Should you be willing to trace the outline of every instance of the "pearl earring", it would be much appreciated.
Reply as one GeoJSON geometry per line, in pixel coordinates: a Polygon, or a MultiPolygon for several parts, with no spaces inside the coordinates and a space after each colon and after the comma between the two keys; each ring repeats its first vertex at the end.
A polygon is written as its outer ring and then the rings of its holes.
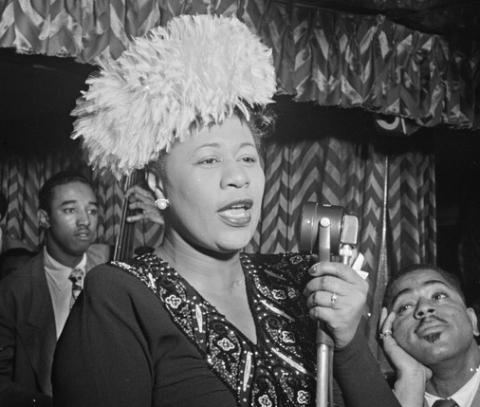
{"type": "Polygon", "coordinates": [[[169,205],[169,200],[165,198],[160,198],[156,200],[155,201],[155,205],[161,210],[165,210],[169,205]]]}

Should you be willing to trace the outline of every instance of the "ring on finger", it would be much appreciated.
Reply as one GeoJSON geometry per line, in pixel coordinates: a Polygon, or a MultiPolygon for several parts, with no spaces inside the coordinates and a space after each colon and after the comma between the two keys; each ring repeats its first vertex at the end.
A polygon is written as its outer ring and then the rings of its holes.
{"type": "Polygon", "coordinates": [[[386,330],[384,331],[379,334],[379,338],[382,340],[386,338],[387,337],[392,335],[392,331],[390,330],[386,330]]]}
{"type": "Polygon", "coordinates": [[[333,308],[338,298],[337,294],[334,291],[331,295],[330,300],[330,304],[332,308],[333,308]]]}

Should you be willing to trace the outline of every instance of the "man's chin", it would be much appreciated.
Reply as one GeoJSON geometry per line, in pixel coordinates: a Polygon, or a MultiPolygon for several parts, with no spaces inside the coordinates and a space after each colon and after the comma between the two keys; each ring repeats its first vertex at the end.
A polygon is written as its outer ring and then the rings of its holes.
{"type": "Polygon", "coordinates": [[[83,256],[83,255],[88,249],[91,244],[91,242],[86,242],[83,244],[76,244],[75,247],[74,247],[70,249],[70,253],[75,256],[83,256]]]}
{"type": "Polygon", "coordinates": [[[417,347],[414,352],[409,352],[414,358],[418,360],[423,364],[429,366],[434,365],[444,359],[450,357],[454,352],[450,345],[441,339],[441,336],[432,334],[428,338],[422,339],[422,343],[417,347]]]}

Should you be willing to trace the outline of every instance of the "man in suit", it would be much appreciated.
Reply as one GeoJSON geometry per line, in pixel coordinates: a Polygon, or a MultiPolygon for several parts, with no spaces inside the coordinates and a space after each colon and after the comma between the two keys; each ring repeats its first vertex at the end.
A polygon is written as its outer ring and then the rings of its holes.
{"type": "Polygon", "coordinates": [[[435,266],[427,265],[414,265],[400,272],[388,285],[385,297],[385,304],[389,313],[384,312],[384,320],[380,336],[383,340],[383,346],[397,372],[397,382],[395,386],[397,393],[402,392],[400,399],[406,394],[410,397],[414,396],[411,386],[402,386],[402,380],[417,375],[425,385],[418,392],[416,400],[428,407],[447,406],[480,407],[480,351],[475,339],[479,334],[476,312],[466,305],[465,297],[456,276],[435,266]]]}
{"type": "Polygon", "coordinates": [[[94,264],[87,254],[87,250],[96,237],[98,214],[98,204],[92,187],[88,180],[78,173],[70,172],[61,172],[49,179],[40,190],[38,218],[41,227],[45,229],[45,243],[43,249],[20,269],[14,271],[2,280],[0,287],[0,407],[39,406],[51,406],[51,366],[56,342],[62,330],[72,306],[82,287],[84,273],[94,266],[107,260],[97,257],[94,264]]]}

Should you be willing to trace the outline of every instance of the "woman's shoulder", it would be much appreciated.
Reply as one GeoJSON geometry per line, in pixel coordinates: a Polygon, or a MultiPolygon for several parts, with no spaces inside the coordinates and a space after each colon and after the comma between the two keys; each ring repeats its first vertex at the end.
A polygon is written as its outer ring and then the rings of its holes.
{"type": "Polygon", "coordinates": [[[86,286],[91,287],[95,287],[100,289],[104,287],[113,287],[125,284],[131,286],[132,284],[132,280],[137,280],[145,284],[151,280],[152,269],[154,262],[159,259],[154,256],[142,256],[125,261],[113,261],[96,266],[87,273],[85,281],[86,286]]]}

